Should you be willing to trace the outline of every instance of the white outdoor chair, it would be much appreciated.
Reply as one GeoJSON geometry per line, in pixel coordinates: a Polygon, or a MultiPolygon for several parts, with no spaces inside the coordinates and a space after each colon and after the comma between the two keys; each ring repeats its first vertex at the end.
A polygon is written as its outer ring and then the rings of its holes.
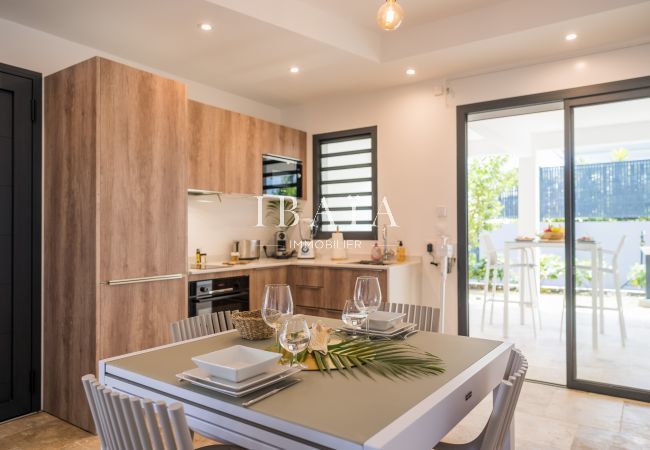
{"type": "Polygon", "coordinates": [[[416,324],[416,328],[420,331],[438,332],[440,323],[440,309],[429,306],[416,305],[401,303],[388,303],[386,302],[381,304],[379,310],[382,311],[402,313],[407,314],[403,321],[416,324]]]}
{"type": "Polygon", "coordinates": [[[231,319],[231,313],[236,311],[220,311],[212,314],[203,314],[178,321],[171,324],[171,336],[174,343],[186,340],[205,336],[216,333],[235,329],[231,319]]]}
{"type": "MultiPolygon", "coordinates": [[[[610,250],[599,248],[598,252],[597,273],[592,274],[592,283],[598,294],[598,303],[600,328],[600,334],[604,333],[604,311],[617,311],[619,324],[620,336],[622,344],[625,345],[627,334],[623,310],[620,277],[618,265],[618,260],[626,239],[626,235],[622,235],[616,250],[610,250]],[[616,302],[616,307],[606,307],[605,302],[604,279],[605,275],[610,275],[613,277],[616,302]],[[609,262],[604,261],[604,255],[611,256],[609,262]]],[[[591,271],[593,267],[584,265],[576,265],[576,269],[581,269],[591,271]]],[[[561,319],[561,331],[564,318],[566,302],[563,305],[561,319]]],[[[593,305],[577,305],[576,308],[586,308],[591,309],[593,305]]]]}
{"type": "MultiPolygon", "coordinates": [[[[100,441],[101,450],[194,450],[193,444],[183,407],[180,403],[174,403],[168,406],[162,401],[153,402],[148,399],[141,400],[140,398],[116,392],[98,383],[94,375],[88,374],[81,379],[100,441]]],[[[227,450],[242,449],[242,447],[226,444],[220,444],[201,447],[201,450],[227,450]]]]}
{"type": "MultiPolygon", "coordinates": [[[[542,326],[540,310],[539,309],[539,279],[537,266],[534,249],[522,249],[521,254],[521,261],[508,264],[510,269],[519,268],[522,272],[522,276],[519,282],[520,295],[519,296],[520,307],[530,306],[533,325],[533,333],[536,338],[537,334],[537,323],[536,319],[538,319],[540,330],[542,326]],[[528,300],[524,299],[527,295],[528,300]]],[[[492,326],[493,320],[494,302],[504,303],[501,299],[496,299],[496,281],[498,269],[503,269],[504,266],[502,256],[504,254],[496,249],[491,238],[488,234],[482,234],[481,240],[486,250],[486,263],[483,293],[483,302],[481,324],[481,331],[484,330],[486,306],[490,301],[490,317],[489,322],[492,326]],[[491,296],[487,295],[490,293],[490,283],[491,285],[491,296]]]]}
{"type": "Polygon", "coordinates": [[[486,425],[482,431],[473,441],[462,444],[453,444],[442,442],[435,446],[435,450],[492,450],[508,448],[514,448],[511,441],[511,430],[513,417],[528,367],[528,362],[519,350],[512,350],[504,378],[493,394],[493,409],[486,425]]]}

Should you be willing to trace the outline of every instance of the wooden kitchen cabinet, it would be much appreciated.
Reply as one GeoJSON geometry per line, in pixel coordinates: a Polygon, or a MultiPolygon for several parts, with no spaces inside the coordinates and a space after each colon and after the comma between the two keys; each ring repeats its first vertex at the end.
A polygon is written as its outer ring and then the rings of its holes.
{"type": "Polygon", "coordinates": [[[179,302],[178,299],[185,299],[187,288],[187,278],[111,286],[102,284],[99,289],[100,302],[99,319],[102,324],[99,328],[99,360],[171,343],[169,332],[170,324],[187,316],[187,301],[179,302]]]}
{"type": "Polygon", "coordinates": [[[262,307],[264,288],[266,284],[286,284],[287,282],[288,267],[277,267],[275,268],[270,268],[256,269],[249,271],[249,298],[250,310],[258,310],[262,307]]]}
{"type": "Polygon", "coordinates": [[[353,298],[355,284],[357,277],[364,276],[376,276],[379,280],[383,297],[387,295],[387,270],[371,270],[340,268],[327,268],[324,272],[325,279],[324,284],[327,288],[323,296],[322,307],[333,310],[342,310],[346,301],[353,298]]]}
{"type": "MultiPolygon", "coordinates": [[[[193,101],[188,101],[187,153],[188,173],[187,188],[228,193],[260,195],[262,191],[262,154],[286,156],[306,162],[306,133],[304,132],[238,113],[193,101]]],[[[303,194],[306,193],[305,176],[303,172],[303,194]]]]}
{"type": "MultiPolygon", "coordinates": [[[[289,280],[294,296],[294,304],[302,310],[316,312],[323,317],[334,317],[339,318],[345,302],[353,297],[356,278],[360,276],[378,276],[383,295],[387,296],[387,270],[372,270],[341,268],[317,267],[303,267],[295,266],[290,268],[289,280]]],[[[302,312],[307,315],[311,312],[302,312]]]]}
{"type": "Polygon", "coordinates": [[[94,426],[80,380],[83,375],[97,372],[98,359],[170,342],[169,324],[187,316],[186,254],[187,228],[186,160],[184,152],[187,108],[186,88],[183,84],[101,58],[94,58],[45,77],[44,202],[44,238],[43,347],[43,410],[87,430],[93,430],[94,426]],[[175,280],[142,282],[133,279],[177,275],[175,280]],[[131,284],[114,284],[123,279],[131,279],[131,284]]]}

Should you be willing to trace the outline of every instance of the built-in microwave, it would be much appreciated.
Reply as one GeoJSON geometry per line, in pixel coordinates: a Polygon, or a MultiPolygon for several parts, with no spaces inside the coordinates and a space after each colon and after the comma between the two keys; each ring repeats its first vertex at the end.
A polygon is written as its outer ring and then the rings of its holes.
{"type": "Polygon", "coordinates": [[[262,158],[263,170],[263,193],[267,195],[281,195],[299,198],[303,196],[302,187],[303,165],[302,161],[286,157],[264,154],[262,158]]]}

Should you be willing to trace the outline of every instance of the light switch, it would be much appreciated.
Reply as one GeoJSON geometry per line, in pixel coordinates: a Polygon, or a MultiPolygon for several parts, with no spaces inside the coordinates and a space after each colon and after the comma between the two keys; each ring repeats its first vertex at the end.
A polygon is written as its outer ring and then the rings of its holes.
{"type": "Polygon", "coordinates": [[[440,218],[446,218],[448,213],[447,212],[447,207],[445,206],[437,206],[436,208],[437,216],[440,218]]]}

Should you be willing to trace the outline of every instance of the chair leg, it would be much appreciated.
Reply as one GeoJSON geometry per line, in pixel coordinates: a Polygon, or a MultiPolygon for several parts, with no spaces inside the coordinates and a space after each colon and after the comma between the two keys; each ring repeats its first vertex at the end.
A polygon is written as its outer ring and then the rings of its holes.
{"type": "Polygon", "coordinates": [[[562,336],[564,335],[564,311],[566,308],[566,292],[563,299],[562,297],[562,313],[560,316],[560,340],[562,340],[562,336]]]}
{"type": "Polygon", "coordinates": [[[617,267],[613,267],[613,272],[617,305],[619,320],[620,333],[622,344],[625,347],[627,336],[626,329],[623,311],[621,291],[620,290],[620,281],[617,267]]]}
{"type": "Polygon", "coordinates": [[[483,300],[482,314],[481,323],[481,331],[484,331],[485,314],[488,295],[489,290],[490,270],[490,263],[489,258],[486,262],[486,271],[484,279],[483,300]]]}
{"type": "Polygon", "coordinates": [[[605,319],[604,310],[605,304],[604,276],[603,272],[598,271],[596,276],[594,273],[594,277],[596,277],[597,288],[599,300],[599,311],[600,329],[600,333],[603,334],[605,333],[605,319]]]}
{"type": "Polygon", "coordinates": [[[492,295],[490,301],[491,305],[490,306],[490,313],[489,324],[492,325],[493,323],[494,306],[496,297],[496,287],[497,269],[498,265],[495,265],[491,270],[492,295]]]}

